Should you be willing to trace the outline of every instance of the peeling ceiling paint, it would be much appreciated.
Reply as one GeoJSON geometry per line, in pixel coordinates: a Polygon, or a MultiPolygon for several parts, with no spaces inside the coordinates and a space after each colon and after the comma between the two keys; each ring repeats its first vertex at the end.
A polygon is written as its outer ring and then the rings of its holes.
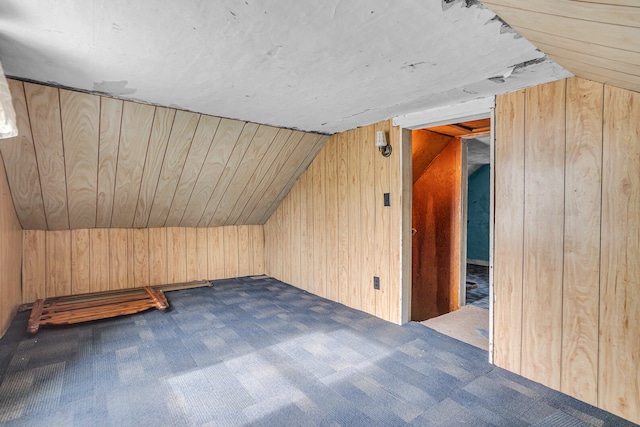
{"type": "Polygon", "coordinates": [[[415,111],[462,102],[567,77],[571,74],[549,59],[476,0],[404,0],[396,3],[383,0],[361,0],[313,2],[296,0],[199,1],[149,0],[126,1],[42,0],[5,0],[0,6],[0,60],[9,76],[156,104],[259,123],[324,133],[338,132],[415,111]]]}

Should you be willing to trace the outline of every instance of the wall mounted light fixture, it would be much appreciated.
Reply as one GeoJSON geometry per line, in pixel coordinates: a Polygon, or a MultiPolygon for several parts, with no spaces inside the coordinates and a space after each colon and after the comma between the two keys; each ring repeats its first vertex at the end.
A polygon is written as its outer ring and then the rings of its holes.
{"type": "Polygon", "coordinates": [[[391,145],[387,142],[386,135],[384,131],[376,131],[375,145],[379,150],[384,157],[388,157],[391,155],[392,149],[391,145]]]}

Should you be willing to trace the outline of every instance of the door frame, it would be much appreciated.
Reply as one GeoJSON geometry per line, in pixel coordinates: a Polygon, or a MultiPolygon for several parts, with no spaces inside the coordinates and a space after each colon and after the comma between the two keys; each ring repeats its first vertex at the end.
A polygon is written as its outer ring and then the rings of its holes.
{"type": "MultiPolygon", "coordinates": [[[[402,239],[401,250],[401,271],[400,302],[401,324],[410,322],[411,276],[412,244],[411,246],[412,191],[411,130],[431,127],[448,124],[487,118],[491,118],[490,145],[490,186],[489,269],[489,363],[493,361],[493,316],[494,312],[493,289],[493,246],[494,224],[494,182],[495,96],[491,96],[461,103],[407,114],[393,118],[393,125],[400,127],[401,145],[402,215],[401,235],[402,239]]],[[[461,193],[461,242],[460,246],[461,254],[461,272],[467,268],[462,262],[466,260],[466,223],[467,201],[461,193]]],[[[460,292],[459,301],[464,301],[464,295],[466,291],[466,276],[460,275],[460,292]]],[[[466,144],[462,143],[463,149],[464,165],[461,169],[461,173],[466,173],[466,144]]],[[[461,183],[462,192],[466,191],[465,176],[461,183]]]]}

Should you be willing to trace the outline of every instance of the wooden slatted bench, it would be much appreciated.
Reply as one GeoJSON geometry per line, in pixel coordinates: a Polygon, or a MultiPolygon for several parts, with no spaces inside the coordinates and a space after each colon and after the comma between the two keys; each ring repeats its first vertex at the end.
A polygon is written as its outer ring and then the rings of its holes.
{"type": "Polygon", "coordinates": [[[180,284],[176,284],[153,287],[134,288],[77,295],[39,299],[32,304],[25,304],[20,307],[20,312],[31,308],[27,331],[34,335],[42,325],[66,325],[132,314],[154,308],[164,312],[169,306],[163,291],[185,289],[204,286],[213,286],[209,281],[198,281],[180,284]]]}

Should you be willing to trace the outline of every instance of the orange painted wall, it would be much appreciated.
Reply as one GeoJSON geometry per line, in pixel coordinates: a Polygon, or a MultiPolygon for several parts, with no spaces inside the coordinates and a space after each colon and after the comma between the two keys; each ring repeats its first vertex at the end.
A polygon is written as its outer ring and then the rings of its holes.
{"type": "Polygon", "coordinates": [[[460,187],[461,143],[459,139],[453,139],[432,162],[413,186],[413,226],[417,231],[413,238],[411,316],[411,320],[424,320],[458,309],[459,270],[460,254],[459,246],[460,236],[460,187]]]}

